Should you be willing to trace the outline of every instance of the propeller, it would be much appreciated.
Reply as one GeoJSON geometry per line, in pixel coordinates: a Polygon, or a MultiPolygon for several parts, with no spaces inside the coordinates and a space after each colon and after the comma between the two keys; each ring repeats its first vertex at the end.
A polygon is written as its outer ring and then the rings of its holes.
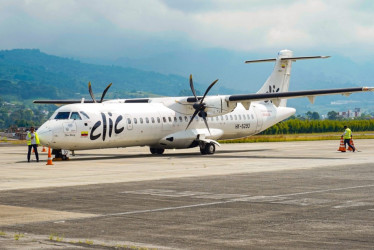
{"type": "MultiPolygon", "coordinates": [[[[89,92],[92,99],[94,103],[98,103],[97,102],[95,98],[92,90],[91,84],[89,81],[88,86],[89,92]]],[[[112,83],[110,83],[105,89],[103,92],[103,93],[99,102],[100,103],[102,103],[107,92],[110,87],[111,87],[112,83]]]]}
{"type": "Polygon", "coordinates": [[[218,80],[218,79],[211,83],[205,92],[203,96],[200,100],[200,103],[196,95],[196,92],[194,87],[192,77],[192,73],[190,76],[190,84],[191,90],[195,98],[195,102],[192,106],[195,110],[186,128],[187,129],[192,122],[196,115],[200,116],[203,119],[206,126],[210,134],[210,131],[206,117],[207,117],[207,114],[205,110],[207,107],[205,102],[204,104],[204,100],[206,96],[210,90],[218,80]]]}

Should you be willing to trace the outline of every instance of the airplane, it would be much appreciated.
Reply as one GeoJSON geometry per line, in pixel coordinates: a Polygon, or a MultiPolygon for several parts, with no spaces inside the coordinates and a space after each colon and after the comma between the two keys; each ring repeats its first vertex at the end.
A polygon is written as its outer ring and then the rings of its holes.
{"type": "Polygon", "coordinates": [[[220,146],[217,140],[235,139],[254,135],[295,114],[296,110],[291,107],[287,107],[287,100],[291,98],[307,97],[312,104],[316,96],[323,95],[340,94],[347,96],[355,92],[374,91],[374,87],[360,87],[333,89],[297,91],[288,91],[292,63],[299,60],[320,59],[328,58],[329,56],[294,57],[292,50],[280,50],[276,58],[246,61],[245,63],[276,62],[273,71],[261,88],[257,93],[240,95],[221,95],[209,96],[208,94],[212,87],[217,83],[218,79],[211,83],[202,96],[197,96],[194,86],[192,76],[190,74],[190,86],[193,96],[123,99],[103,100],[111,84],[107,86],[102,95],[100,100],[96,101],[90,82],[88,87],[92,100],[37,100],[33,103],[46,104],[68,104],[57,109],[51,117],[37,131],[42,145],[51,147],[56,158],[66,159],[69,151],[118,147],[149,146],[151,154],[159,155],[163,154],[165,149],[181,149],[199,147],[202,155],[215,154],[216,146],[220,146]]]}

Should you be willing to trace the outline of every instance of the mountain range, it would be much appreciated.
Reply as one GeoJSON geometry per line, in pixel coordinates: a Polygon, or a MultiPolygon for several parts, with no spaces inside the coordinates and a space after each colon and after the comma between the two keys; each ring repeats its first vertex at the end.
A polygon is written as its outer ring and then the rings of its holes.
{"type": "MultiPolygon", "coordinates": [[[[88,81],[92,83],[95,96],[99,99],[104,88],[112,81],[113,85],[108,93],[106,98],[125,98],[151,96],[166,96],[191,95],[188,78],[190,73],[193,73],[195,86],[201,94],[212,81],[219,77],[219,81],[209,94],[254,93],[260,88],[273,69],[273,63],[251,64],[244,64],[245,60],[275,57],[272,55],[250,54],[214,49],[195,51],[190,51],[162,54],[156,56],[139,58],[119,58],[112,60],[85,58],[68,58],[49,55],[37,49],[0,50],[0,92],[3,99],[17,101],[40,99],[71,99],[90,98],[87,89],[88,81]]],[[[374,61],[368,62],[356,62],[340,56],[335,56],[325,60],[317,60],[299,61],[293,64],[290,90],[323,89],[362,86],[374,86],[374,61]]],[[[331,110],[342,111],[359,107],[372,112],[374,97],[373,93],[353,94],[349,99],[340,96],[318,97],[315,105],[310,105],[306,98],[290,100],[288,104],[297,108],[299,112],[305,112],[309,110],[324,112],[331,110]]]]}

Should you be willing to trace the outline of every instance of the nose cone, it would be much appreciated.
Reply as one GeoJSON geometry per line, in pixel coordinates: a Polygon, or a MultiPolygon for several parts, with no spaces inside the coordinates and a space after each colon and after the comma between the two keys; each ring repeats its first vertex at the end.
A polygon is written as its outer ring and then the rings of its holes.
{"type": "Polygon", "coordinates": [[[52,140],[52,130],[47,127],[43,125],[37,130],[37,131],[39,138],[41,144],[47,146],[49,146],[51,144],[52,140]]]}

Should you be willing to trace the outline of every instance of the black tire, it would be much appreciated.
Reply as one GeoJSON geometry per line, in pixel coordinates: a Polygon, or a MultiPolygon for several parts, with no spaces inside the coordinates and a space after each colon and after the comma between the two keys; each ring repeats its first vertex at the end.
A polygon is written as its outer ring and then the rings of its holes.
{"type": "Polygon", "coordinates": [[[150,152],[153,154],[158,154],[159,155],[163,154],[165,150],[161,148],[150,148],[150,152]]]}
{"type": "Polygon", "coordinates": [[[155,148],[150,148],[151,155],[152,154],[156,154],[157,152],[156,153],[157,149],[155,148]]]}
{"type": "Polygon", "coordinates": [[[203,148],[201,147],[200,146],[200,151],[202,155],[205,155],[206,154],[206,150],[204,146],[203,148]]]}
{"type": "Polygon", "coordinates": [[[162,154],[164,153],[165,149],[159,148],[157,150],[157,154],[161,155],[162,154]]]}
{"type": "Polygon", "coordinates": [[[214,154],[215,152],[215,145],[212,143],[207,144],[205,146],[205,150],[206,154],[214,154]]]}

